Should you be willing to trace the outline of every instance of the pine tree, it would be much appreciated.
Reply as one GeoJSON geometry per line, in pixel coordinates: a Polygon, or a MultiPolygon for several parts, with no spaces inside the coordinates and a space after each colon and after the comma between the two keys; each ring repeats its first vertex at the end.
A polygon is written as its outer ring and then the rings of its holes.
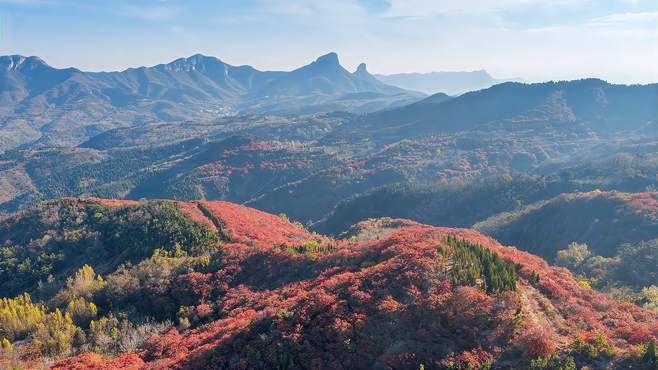
{"type": "Polygon", "coordinates": [[[13,349],[13,347],[11,343],[5,338],[3,338],[0,344],[0,346],[3,350],[8,351],[12,351],[13,349]]]}
{"type": "Polygon", "coordinates": [[[453,237],[447,237],[446,242],[447,246],[450,250],[453,263],[451,274],[451,278],[453,285],[464,285],[475,286],[482,289],[491,294],[495,294],[510,290],[516,290],[516,269],[515,265],[508,261],[503,259],[497,254],[480,245],[474,244],[464,240],[458,240],[453,237]]]}
{"type": "Polygon", "coordinates": [[[566,361],[563,367],[563,370],[577,370],[576,364],[574,358],[571,356],[569,356],[566,360],[566,361]]]}
{"type": "Polygon", "coordinates": [[[643,362],[649,365],[654,365],[654,366],[658,365],[658,361],[657,357],[656,350],[657,345],[655,340],[651,340],[647,345],[647,347],[645,353],[643,357],[643,362]]]}

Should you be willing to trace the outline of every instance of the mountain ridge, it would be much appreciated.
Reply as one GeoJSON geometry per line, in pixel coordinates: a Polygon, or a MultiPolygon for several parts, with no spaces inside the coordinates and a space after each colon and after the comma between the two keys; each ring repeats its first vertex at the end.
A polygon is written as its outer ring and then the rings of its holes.
{"type": "Polygon", "coordinates": [[[487,88],[500,83],[512,81],[517,82],[522,82],[522,79],[497,79],[493,77],[485,70],[479,70],[475,71],[441,71],[421,73],[410,72],[385,75],[386,74],[377,74],[374,76],[384,82],[412,90],[420,91],[429,94],[433,94],[441,92],[451,95],[460,95],[467,92],[487,88]]]}
{"type": "Polygon", "coordinates": [[[199,54],[150,67],[129,68],[122,71],[98,72],[86,72],[73,68],[58,69],[50,66],[38,57],[9,56],[0,57],[0,108],[3,114],[0,124],[0,150],[29,146],[64,146],[79,143],[98,133],[114,128],[140,125],[144,123],[215,119],[226,115],[269,113],[289,114],[298,112],[315,113],[322,111],[369,111],[403,105],[421,99],[424,95],[384,84],[366,73],[353,74],[342,67],[336,53],[328,53],[309,64],[289,72],[277,71],[261,71],[249,66],[233,66],[217,58],[199,54]]]}
{"type": "Polygon", "coordinates": [[[658,123],[658,84],[638,85],[614,85],[599,79],[583,79],[579,80],[537,83],[530,84],[511,82],[502,83],[483,90],[469,92],[458,97],[449,99],[443,94],[437,94],[403,107],[366,114],[364,121],[353,126],[347,125],[331,135],[366,136],[376,142],[388,143],[412,136],[420,136],[480,130],[489,131],[511,131],[526,129],[564,126],[568,130],[582,130],[608,136],[619,132],[643,132],[650,135],[658,123]]]}

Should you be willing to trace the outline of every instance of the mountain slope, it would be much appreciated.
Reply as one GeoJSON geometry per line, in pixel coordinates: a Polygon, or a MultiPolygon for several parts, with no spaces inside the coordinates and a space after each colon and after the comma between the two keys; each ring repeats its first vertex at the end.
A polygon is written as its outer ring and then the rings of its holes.
{"type": "MultiPolygon", "coordinates": [[[[394,220],[358,225],[359,241],[334,240],[311,233],[283,218],[226,202],[121,202],[95,199],[69,200],[43,205],[40,210],[15,216],[1,226],[12,235],[20,231],[15,225],[35,224],[48,219],[48,227],[32,227],[32,236],[48,248],[78,246],[95,247],[80,240],[71,244],[71,235],[89,235],[81,231],[113,217],[159,209],[171,215],[186,215],[199,233],[216,233],[222,240],[218,250],[211,239],[181,239],[175,228],[184,221],[177,216],[168,223],[156,223],[169,247],[179,238],[172,252],[157,251],[137,264],[106,271],[96,279],[100,285],[85,298],[97,303],[99,314],[107,314],[107,307],[134,313],[149,313],[161,318],[173,314],[182,324],[146,340],[141,350],[108,360],[91,352],[59,361],[53,369],[91,368],[249,368],[304,367],[417,369],[421,364],[428,368],[528,368],[530,360],[542,356],[555,362],[575,361],[579,366],[639,366],[635,344],[645,343],[657,335],[656,314],[629,304],[620,304],[578,284],[567,270],[550,266],[538,257],[505,246],[472,230],[432,227],[405,220],[394,220]],[[188,248],[199,241],[210,249],[188,248]],[[81,213],[89,215],[72,228],[81,213]],[[61,213],[62,209],[77,210],[78,214],[61,213]],[[42,238],[39,233],[53,235],[52,239],[42,238]],[[60,234],[50,231],[60,229],[70,231],[60,234]]],[[[88,348],[106,349],[97,339],[96,326],[112,324],[106,316],[88,327],[88,348]]],[[[54,305],[76,286],[67,283],[55,297],[54,305]]],[[[125,223],[107,235],[141,230],[125,223]]],[[[34,344],[29,334],[27,342],[15,344],[14,352],[34,344]]]]}
{"type": "Polygon", "coordinates": [[[3,116],[0,122],[0,151],[23,145],[55,145],[76,144],[108,129],[161,121],[206,120],[238,113],[290,113],[341,110],[364,112],[407,104],[423,97],[421,93],[411,92],[382,83],[366,73],[351,74],[340,65],[336,53],[329,53],[307,66],[288,72],[259,71],[249,66],[233,66],[213,57],[197,55],[150,67],[131,68],[120,72],[83,72],[74,68],[58,69],[49,66],[38,57],[8,56],[0,57],[0,100],[3,116]]]}
{"type": "Polygon", "coordinates": [[[204,100],[209,103],[223,101],[228,106],[237,99],[239,95],[249,91],[251,80],[261,73],[250,66],[243,66],[237,67],[227,64],[216,58],[197,54],[188,58],[181,58],[167,64],[162,64],[150,67],[131,68],[121,72],[112,72],[88,73],[91,77],[108,86],[107,92],[114,104],[126,106],[134,103],[141,99],[160,100],[169,101],[173,103],[199,103],[204,100]]]}
{"type": "Polygon", "coordinates": [[[361,65],[355,73],[351,73],[341,66],[336,53],[329,53],[318,58],[312,63],[270,80],[268,84],[260,88],[256,95],[304,96],[314,93],[333,95],[342,95],[351,93],[368,92],[391,94],[405,93],[403,89],[385,84],[376,79],[365,70],[365,64],[361,65]]]}
{"type": "Polygon", "coordinates": [[[482,180],[448,185],[420,186],[403,185],[403,184],[381,187],[368,192],[350,197],[339,203],[325,218],[311,225],[315,231],[331,235],[338,235],[348,229],[350,225],[365,219],[387,217],[412,219],[426,224],[456,227],[469,227],[482,220],[505,211],[512,211],[522,205],[553,197],[563,192],[571,191],[582,186],[570,182],[531,176],[517,176],[513,177],[487,178],[482,180]]]}
{"type": "Polygon", "coordinates": [[[276,73],[266,72],[242,103],[240,110],[247,113],[291,113],[306,114],[321,111],[347,110],[353,112],[369,112],[387,108],[399,107],[416,101],[422,98],[424,94],[409,91],[382,83],[367,72],[364,64],[360,65],[356,72],[351,73],[341,66],[336,53],[330,53],[320,57],[310,64],[287,73],[276,73]]]}
{"type": "Polygon", "coordinates": [[[375,142],[390,143],[404,138],[478,130],[492,131],[497,129],[507,131],[525,130],[552,127],[563,131],[572,130],[589,131],[604,135],[622,132],[633,132],[654,135],[658,119],[658,85],[630,86],[609,84],[601,80],[590,79],[574,81],[531,84],[505,83],[481,91],[471,92],[450,100],[431,97],[414,104],[391,110],[373,113],[367,116],[365,121],[346,126],[333,134],[335,140],[352,136],[372,138],[375,142]]]}
{"type": "Polygon", "coordinates": [[[514,245],[552,260],[558,251],[566,248],[572,242],[587,243],[593,253],[607,257],[614,256],[623,243],[633,244],[658,238],[658,193],[630,193],[594,191],[586,193],[564,194],[549,200],[530,205],[515,212],[501,214],[479,223],[473,227],[507,244],[514,245]]]}
{"type": "MultiPolygon", "coordinates": [[[[654,189],[658,184],[658,180],[655,175],[658,170],[658,157],[652,148],[644,155],[624,153],[599,161],[589,161],[573,167],[550,163],[538,171],[507,176],[486,177],[453,183],[415,184],[398,184],[380,187],[348,197],[342,201],[322,219],[312,224],[314,230],[326,234],[337,235],[359,220],[383,217],[404,218],[413,219],[426,224],[459,227],[470,227],[491,217],[491,222],[504,222],[497,226],[506,227],[505,217],[495,217],[502,213],[509,217],[526,206],[549,200],[563,193],[582,193],[597,190],[626,192],[628,196],[639,196],[648,189],[654,189]]],[[[638,242],[638,234],[632,232],[636,228],[622,229],[615,226],[619,231],[618,239],[628,238],[628,242],[638,242]]],[[[606,217],[618,215],[610,210],[600,214],[606,216],[601,222],[611,223],[614,218],[606,217]]],[[[532,236],[531,245],[538,246],[544,239],[532,236]]],[[[581,217],[570,224],[580,224],[583,228],[582,233],[590,227],[578,223],[586,219],[581,217]]],[[[545,232],[545,237],[551,239],[564,233],[545,232]]],[[[558,219],[574,217],[560,209],[558,219]]],[[[547,227],[542,220],[534,219],[538,228],[547,227]]],[[[513,240],[504,240],[504,242],[522,247],[513,240]]],[[[590,207],[585,201],[577,206],[590,207]]],[[[481,230],[490,230],[484,222],[481,230]]],[[[600,193],[602,198],[612,193],[600,193]]],[[[574,233],[572,242],[579,240],[574,233]]],[[[545,257],[554,258],[554,253],[545,257]]],[[[526,234],[533,234],[527,229],[526,234]]],[[[576,214],[582,214],[576,209],[576,214]]]]}
{"type": "MultiPolygon", "coordinates": [[[[335,133],[364,120],[364,116],[344,113],[289,117],[260,116],[228,117],[212,121],[152,124],[114,130],[98,135],[77,148],[48,148],[11,151],[0,156],[0,210],[10,212],[43,200],[82,195],[117,198],[221,199],[242,202],[273,213],[284,213],[305,223],[321,221],[340,203],[363,193],[372,193],[379,187],[400,183],[416,186],[466,184],[488,177],[516,176],[520,174],[545,175],[575,186],[562,189],[569,192],[599,189],[638,192],[657,185],[655,172],[658,167],[655,154],[657,146],[655,139],[631,134],[620,134],[610,138],[586,131],[561,127],[491,131],[481,130],[414,138],[414,130],[408,130],[400,141],[382,147],[372,141],[384,138],[385,134],[368,137],[350,136],[339,138],[335,133]],[[240,139],[251,142],[239,146],[240,139]]],[[[467,227],[482,219],[471,219],[471,223],[453,223],[446,219],[432,219],[435,210],[423,210],[430,201],[416,209],[411,204],[403,213],[387,213],[385,202],[377,205],[378,211],[368,212],[367,202],[348,217],[338,217],[343,226],[326,232],[338,232],[360,219],[352,216],[360,213],[363,218],[389,216],[412,217],[426,223],[467,227]]],[[[479,201],[465,206],[477,213],[479,201]]]]}
{"type": "Polygon", "coordinates": [[[174,162],[171,166],[141,182],[125,196],[130,199],[149,198],[172,198],[184,200],[193,199],[229,199],[236,202],[244,202],[265,192],[291,182],[301,179],[333,162],[333,158],[320,151],[307,148],[292,148],[256,140],[253,136],[235,136],[222,141],[204,144],[187,154],[186,158],[174,162]]]}

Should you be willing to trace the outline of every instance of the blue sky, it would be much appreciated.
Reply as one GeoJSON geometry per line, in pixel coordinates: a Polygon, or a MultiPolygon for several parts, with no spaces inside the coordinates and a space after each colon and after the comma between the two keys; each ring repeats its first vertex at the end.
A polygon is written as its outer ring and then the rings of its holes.
{"type": "Polygon", "coordinates": [[[287,70],[307,63],[319,55],[332,51],[338,52],[342,63],[351,69],[364,60],[372,72],[383,73],[486,69],[496,77],[519,77],[532,81],[599,77],[617,83],[658,82],[658,0],[311,0],[289,1],[259,0],[0,0],[0,18],[2,22],[1,54],[37,55],[56,67],[73,66],[86,70],[118,70],[133,66],[152,65],[199,53],[216,56],[231,64],[250,64],[260,69],[287,70]]]}

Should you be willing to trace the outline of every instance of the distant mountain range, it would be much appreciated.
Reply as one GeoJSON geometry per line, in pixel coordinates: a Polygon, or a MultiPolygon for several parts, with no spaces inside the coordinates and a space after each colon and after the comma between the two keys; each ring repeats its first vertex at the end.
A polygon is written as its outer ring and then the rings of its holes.
{"type": "MultiPolygon", "coordinates": [[[[56,143],[90,136],[81,144],[56,148],[32,148],[7,152],[0,156],[0,211],[11,211],[39,201],[64,196],[91,195],[115,198],[225,199],[250,205],[274,213],[284,212],[293,219],[305,222],[317,222],[324,218],[343,200],[379,187],[397,183],[425,184],[451,182],[517,173],[551,174],[587,161],[603,160],[619,153],[655,153],[658,123],[658,85],[629,86],[613,85],[597,79],[535,84],[506,83],[454,98],[439,93],[407,106],[365,114],[343,113],[302,115],[214,116],[208,119],[192,117],[185,121],[132,123],[96,134],[81,119],[69,123],[78,130],[64,131],[62,126],[47,125],[42,128],[56,143]]],[[[655,166],[641,170],[652,175],[638,187],[623,188],[629,192],[655,185],[655,166]]],[[[282,78],[271,90],[290,90],[292,85],[282,78]]],[[[294,74],[301,75],[332,60],[321,60],[294,74]]],[[[82,118],[85,106],[69,115],[82,118]]],[[[594,189],[586,187],[566,190],[573,191],[594,189]]],[[[365,73],[361,66],[355,74],[365,73]]]]}
{"type": "Polygon", "coordinates": [[[250,66],[233,66],[213,57],[198,55],[151,67],[132,68],[119,72],[84,72],[74,68],[56,69],[37,57],[11,56],[0,57],[0,151],[19,146],[43,146],[76,144],[109,129],[150,122],[212,119],[226,115],[264,113],[292,114],[331,111],[367,112],[404,105],[418,100],[425,95],[385,84],[370,75],[363,64],[353,74],[342,67],[335,53],[328,53],[308,65],[289,72],[260,71],[250,66]]]}
{"type": "Polygon", "coordinates": [[[349,137],[353,140],[357,137],[367,138],[369,142],[386,143],[397,141],[404,138],[478,130],[500,130],[508,132],[537,129],[547,126],[556,129],[560,127],[598,134],[610,134],[618,132],[632,132],[648,134],[655,137],[658,132],[658,84],[644,85],[614,85],[598,79],[579,80],[530,84],[508,82],[483,90],[467,93],[455,98],[439,93],[420,101],[403,107],[375,112],[366,116],[362,122],[342,126],[331,134],[338,140],[349,137]]]}
{"type": "Polygon", "coordinates": [[[493,77],[485,70],[465,72],[441,72],[419,73],[405,73],[386,75],[375,75],[375,77],[385,83],[401,87],[405,89],[423,92],[429,94],[433,94],[441,92],[453,96],[460,95],[467,92],[484,89],[503,82],[524,82],[520,79],[497,79],[493,77]]]}
{"type": "MultiPolygon", "coordinates": [[[[466,93],[454,98],[452,87],[428,97],[424,93],[404,89],[416,87],[378,76],[386,81],[398,83],[400,87],[383,82],[369,72],[363,63],[352,73],[340,65],[337,53],[328,53],[309,64],[289,72],[258,70],[250,66],[233,66],[213,57],[197,55],[150,67],[131,68],[120,72],[84,72],[74,68],[59,69],[50,66],[38,57],[10,56],[0,57],[0,152],[15,148],[76,146],[108,130],[168,122],[206,122],[229,116],[260,115],[298,115],[340,111],[367,115],[343,126],[326,137],[352,135],[380,143],[396,141],[406,137],[469,130],[485,125],[523,127],[541,124],[568,124],[601,133],[622,130],[655,130],[657,85],[633,86],[613,85],[594,79],[557,83],[527,84],[507,82],[485,89],[466,93]]],[[[415,81],[463,81],[465,85],[472,83],[496,83],[485,71],[468,74],[445,74],[415,75],[415,81]]],[[[471,85],[468,89],[482,87],[471,85]]]]}

